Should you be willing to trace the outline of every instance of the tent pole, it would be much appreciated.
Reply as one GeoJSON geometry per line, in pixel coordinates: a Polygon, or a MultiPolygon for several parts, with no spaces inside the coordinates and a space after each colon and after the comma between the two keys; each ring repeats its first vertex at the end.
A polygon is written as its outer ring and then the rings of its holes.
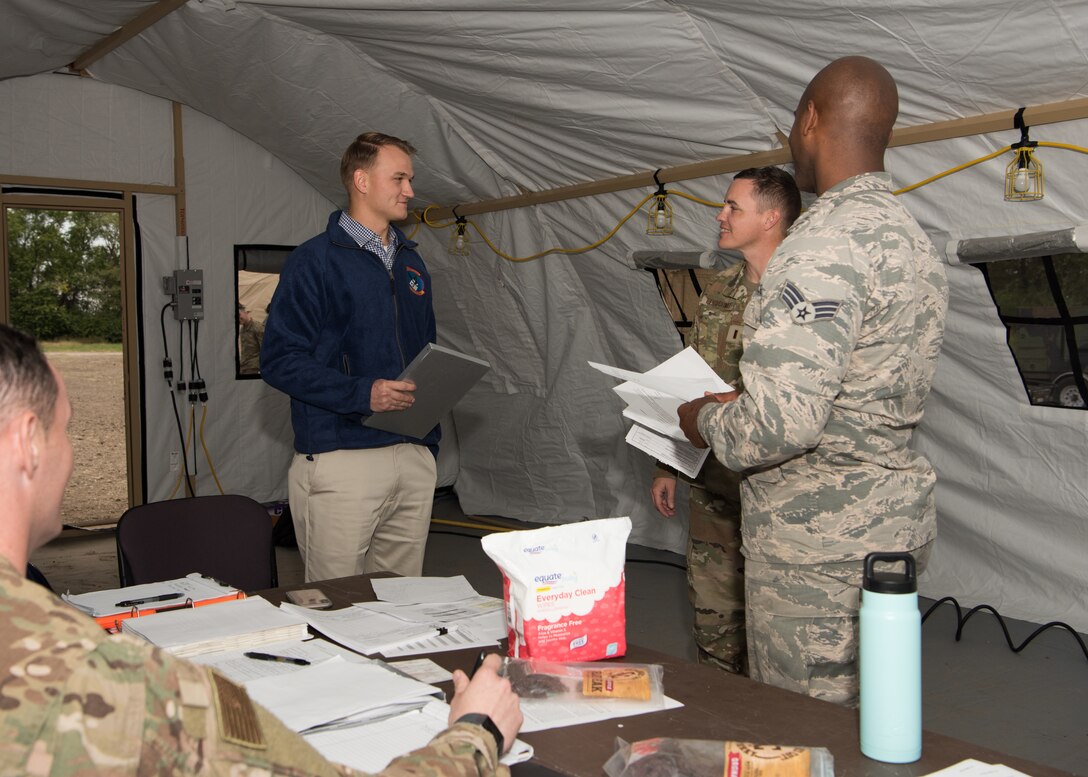
{"type": "MultiPolygon", "coordinates": [[[[639,173],[509,197],[456,205],[458,215],[467,216],[633,189],[656,186],[653,170],[639,173]]],[[[1013,129],[1016,109],[893,130],[889,147],[904,146],[1013,129]]],[[[657,177],[665,183],[701,178],[737,171],[749,167],[782,164],[791,161],[790,150],[784,146],[773,150],[708,160],[660,170],[657,177]]],[[[1024,122],[1029,127],[1088,118],[1088,97],[1031,107],[1025,109],[1024,122]]],[[[453,215],[451,207],[435,207],[428,210],[428,220],[450,219],[453,215]]],[[[779,131],[780,142],[784,138],[779,131]]]]}
{"type": "Polygon", "coordinates": [[[174,160],[175,210],[176,236],[187,236],[186,209],[186,197],[183,140],[183,131],[182,108],[181,104],[175,101],[172,105],[174,160]]]}
{"type": "Polygon", "coordinates": [[[188,0],[162,0],[135,17],[88,49],[68,66],[71,71],[81,73],[93,63],[112,51],[185,4],[188,0]]]}

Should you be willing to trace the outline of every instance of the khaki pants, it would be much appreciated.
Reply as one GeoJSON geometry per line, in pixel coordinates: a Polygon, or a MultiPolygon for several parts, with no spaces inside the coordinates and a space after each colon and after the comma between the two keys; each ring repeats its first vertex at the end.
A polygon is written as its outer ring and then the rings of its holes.
{"type": "Polygon", "coordinates": [[[436,461],[427,447],[413,444],[400,444],[376,449],[342,450],[310,455],[295,454],[289,472],[289,501],[307,582],[373,572],[388,571],[407,576],[421,575],[436,481],[436,461]]]}

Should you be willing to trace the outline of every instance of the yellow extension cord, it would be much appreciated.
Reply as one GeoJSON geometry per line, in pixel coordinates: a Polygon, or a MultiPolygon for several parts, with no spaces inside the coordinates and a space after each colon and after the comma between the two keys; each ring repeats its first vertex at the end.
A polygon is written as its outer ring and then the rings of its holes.
{"type": "MultiPolygon", "coordinates": [[[[613,237],[623,225],[637,213],[645,203],[654,197],[656,192],[645,196],[601,239],[587,245],[575,248],[550,248],[525,257],[514,257],[500,250],[475,222],[466,218],[465,223],[472,226],[490,249],[501,258],[513,262],[524,262],[538,259],[549,254],[580,254],[598,247],[613,237]]],[[[999,156],[1011,150],[1011,146],[1006,146],[994,152],[936,174],[914,184],[895,190],[894,194],[898,195],[910,192],[943,178],[999,156]]],[[[417,214],[417,222],[409,237],[413,237],[424,224],[432,229],[443,229],[456,225],[457,221],[453,219],[440,223],[432,223],[428,217],[428,211],[436,206],[432,205],[417,214]]],[[[680,197],[709,207],[722,208],[724,203],[705,200],[680,190],[666,190],[666,194],[680,197]]],[[[1036,146],[1070,150],[1088,154],[1088,148],[1062,143],[1039,141],[1036,146]]]]}

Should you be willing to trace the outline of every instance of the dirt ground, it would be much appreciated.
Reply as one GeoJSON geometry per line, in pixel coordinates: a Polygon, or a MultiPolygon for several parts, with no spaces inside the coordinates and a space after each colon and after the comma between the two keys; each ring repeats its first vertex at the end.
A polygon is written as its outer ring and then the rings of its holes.
{"type": "Polygon", "coordinates": [[[121,352],[91,353],[51,352],[47,357],[64,378],[73,408],[69,431],[74,453],[74,470],[62,505],[62,521],[69,526],[84,526],[115,522],[128,507],[123,405],[122,358],[121,352]]]}

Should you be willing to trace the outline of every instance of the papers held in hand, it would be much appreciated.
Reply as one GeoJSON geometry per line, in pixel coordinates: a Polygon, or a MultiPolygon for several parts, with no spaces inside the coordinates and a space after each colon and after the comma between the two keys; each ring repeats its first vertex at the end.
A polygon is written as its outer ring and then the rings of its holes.
{"type": "Polygon", "coordinates": [[[709,453],[709,449],[697,449],[688,442],[679,425],[677,410],[680,405],[703,396],[705,392],[724,392],[732,390],[692,348],[690,346],[646,373],[638,373],[591,362],[590,366],[608,375],[626,381],[613,389],[626,403],[623,416],[635,422],[625,439],[629,444],[691,477],[696,477],[709,453]]]}
{"type": "Polygon", "coordinates": [[[373,413],[362,422],[365,426],[420,439],[430,432],[479,379],[491,368],[488,362],[430,342],[423,349],[399,376],[397,380],[411,380],[416,384],[414,403],[409,409],[373,413]]]}

